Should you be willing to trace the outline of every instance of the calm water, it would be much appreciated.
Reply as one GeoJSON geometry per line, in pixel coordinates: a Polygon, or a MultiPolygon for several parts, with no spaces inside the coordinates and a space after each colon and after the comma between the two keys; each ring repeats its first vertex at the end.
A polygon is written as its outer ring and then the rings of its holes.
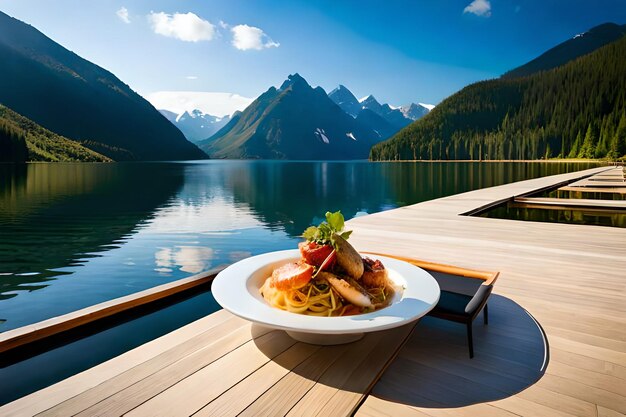
{"type": "MultiPolygon", "coordinates": [[[[323,213],[340,209],[347,218],[397,207],[452,194],[524,179],[584,169],[592,165],[552,163],[407,163],[228,161],[205,161],[194,163],[60,164],[0,165],[0,331],[11,329],[181,278],[258,253],[295,247],[299,234],[310,224],[319,222],[323,213]]],[[[207,297],[208,312],[218,308],[212,297],[207,297]]]]}
{"type": "Polygon", "coordinates": [[[551,208],[547,207],[541,208],[527,207],[520,204],[508,203],[492,209],[481,214],[482,217],[526,221],[560,223],[601,226],[626,228],[626,213],[620,209],[611,210],[603,209],[575,209],[551,208]]]}

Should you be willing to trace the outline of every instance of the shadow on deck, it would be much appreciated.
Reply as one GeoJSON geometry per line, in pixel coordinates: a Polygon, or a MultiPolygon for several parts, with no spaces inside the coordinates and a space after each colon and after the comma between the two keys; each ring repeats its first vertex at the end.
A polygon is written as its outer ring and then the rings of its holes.
{"type": "Polygon", "coordinates": [[[528,312],[510,299],[494,294],[489,298],[489,325],[485,326],[480,316],[474,321],[474,340],[475,358],[469,359],[464,325],[429,317],[422,319],[416,327],[408,342],[375,386],[371,394],[386,400],[417,407],[440,408],[451,408],[499,400],[515,394],[534,384],[543,376],[549,358],[547,340],[542,329],[528,312]]]}

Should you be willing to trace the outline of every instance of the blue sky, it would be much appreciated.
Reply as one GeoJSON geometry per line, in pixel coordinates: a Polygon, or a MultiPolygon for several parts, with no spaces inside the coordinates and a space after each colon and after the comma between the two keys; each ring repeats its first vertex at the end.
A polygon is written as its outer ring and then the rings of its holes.
{"type": "Polygon", "coordinates": [[[279,85],[289,73],[300,72],[313,86],[320,85],[328,91],[341,83],[351,89],[357,97],[373,94],[381,101],[397,105],[413,102],[436,103],[471,82],[494,77],[537,56],[558,43],[603,22],[626,23],[626,0],[569,1],[510,0],[352,1],[236,1],[61,0],[0,0],[0,10],[32,25],[67,48],[106,68],[143,95],[160,91],[199,91],[235,93],[245,97],[256,97],[272,85],[279,85]]]}

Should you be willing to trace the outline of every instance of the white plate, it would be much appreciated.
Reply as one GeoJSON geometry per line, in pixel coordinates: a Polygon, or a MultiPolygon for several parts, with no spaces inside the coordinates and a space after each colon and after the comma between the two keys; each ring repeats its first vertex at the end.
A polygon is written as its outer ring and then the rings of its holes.
{"type": "Polygon", "coordinates": [[[247,258],[228,267],[218,274],[212,284],[212,293],[221,306],[235,315],[264,326],[287,331],[294,339],[314,344],[333,344],[346,343],[361,338],[364,333],[397,327],[420,318],[429,312],[439,300],[440,290],[438,283],[431,275],[422,269],[403,261],[385,257],[377,256],[383,263],[390,279],[395,285],[403,287],[404,291],[397,291],[392,302],[388,307],[369,313],[359,315],[336,317],[321,317],[302,315],[281,310],[270,306],[262,297],[259,290],[275,268],[286,263],[300,260],[300,254],[297,249],[267,253],[247,258]]]}

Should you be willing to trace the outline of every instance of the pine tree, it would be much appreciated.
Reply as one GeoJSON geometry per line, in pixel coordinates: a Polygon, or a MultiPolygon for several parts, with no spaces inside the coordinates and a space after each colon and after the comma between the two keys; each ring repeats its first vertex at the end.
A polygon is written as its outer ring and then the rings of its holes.
{"type": "Polygon", "coordinates": [[[591,123],[588,126],[585,138],[578,154],[578,158],[588,158],[590,159],[594,157],[595,135],[591,123]]]}
{"type": "Polygon", "coordinates": [[[568,155],[566,156],[569,158],[575,158],[578,156],[579,148],[580,148],[582,139],[580,130],[578,133],[570,151],[568,155]]]}
{"type": "Polygon", "coordinates": [[[611,145],[611,151],[615,157],[615,159],[626,155],[626,112],[622,113],[622,114],[611,145]]]}

